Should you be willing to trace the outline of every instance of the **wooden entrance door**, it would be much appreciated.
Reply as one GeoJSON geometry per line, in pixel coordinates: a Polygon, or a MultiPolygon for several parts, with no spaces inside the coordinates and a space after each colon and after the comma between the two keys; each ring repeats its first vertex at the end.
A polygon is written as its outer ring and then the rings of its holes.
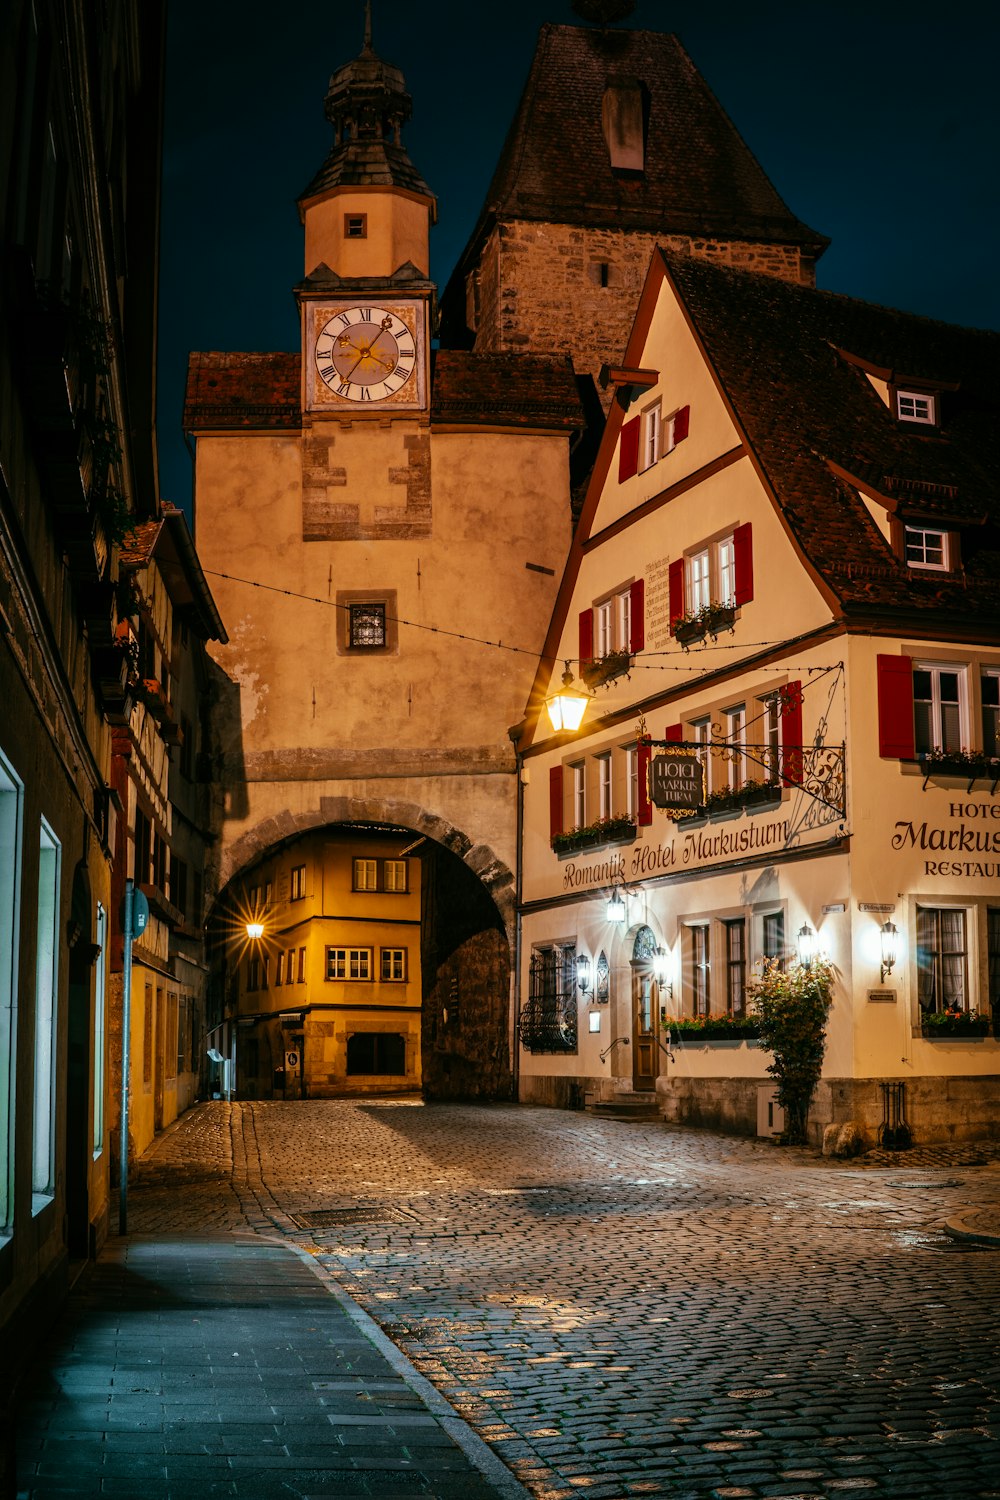
{"type": "Polygon", "coordinates": [[[632,1019],[633,1088],[637,1091],[648,1092],[654,1090],[657,1072],[657,1053],[658,1043],[656,1027],[657,1020],[653,1002],[653,976],[642,963],[633,965],[632,992],[633,996],[632,1019]]]}

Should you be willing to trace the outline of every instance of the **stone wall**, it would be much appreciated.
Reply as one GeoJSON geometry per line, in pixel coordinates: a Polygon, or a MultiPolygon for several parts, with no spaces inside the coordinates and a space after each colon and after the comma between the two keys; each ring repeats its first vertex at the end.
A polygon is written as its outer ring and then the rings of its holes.
{"type": "Polygon", "coordinates": [[[718,263],[777,277],[798,284],[815,285],[814,263],[795,246],[729,241],[515,221],[495,226],[482,251],[474,302],[477,307],[476,351],[569,351],[578,372],[596,375],[602,364],[621,360],[654,249],[659,245],[671,251],[695,255],[718,263]]]}

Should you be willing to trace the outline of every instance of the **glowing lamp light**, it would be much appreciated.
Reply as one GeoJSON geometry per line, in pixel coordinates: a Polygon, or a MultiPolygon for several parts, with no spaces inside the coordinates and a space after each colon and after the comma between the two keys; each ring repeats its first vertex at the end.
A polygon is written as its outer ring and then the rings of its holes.
{"type": "Polygon", "coordinates": [[[886,978],[896,963],[898,952],[898,930],[890,920],[886,920],[880,932],[881,955],[880,982],[884,983],[886,978]]]}
{"type": "Polygon", "coordinates": [[[667,977],[669,960],[669,955],[663,947],[657,947],[653,955],[652,961],[654,977],[658,986],[662,986],[667,977]]]}
{"type": "Polygon", "coordinates": [[[585,994],[590,987],[591,975],[591,961],[587,955],[581,953],[576,960],[577,981],[580,991],[585,994]]]}
{"type": "Polygon", "coordinates": [[[804,923],[797,935],[797,947],[799,963],[806,969],[810,968],[815,955],[816,934],[808,923],[804,923]]]}
{"type": "Polygon", "coordinates": [[[564,731],[575,732],[580,726],[589,701],[588,695],[580,689],[573,686],[574,679],[567,660],[560,690],[545,700],[545,704],[554,732],[564,731]]]}
{"type": "Polygon", "coordinates": [[[626,910],[625,901],[622,895],[616,887],[608,901],[606,911],[606,917],[609,922],[623,924],[626,919],[626,910]]]}
{"type": "Polygon", "coordinates": [[[254,920],[246,923],[246,929],[247,937],[252,940],[258,940],[263,937],[264,930],[264,926],[262,922],[254,920]]]}

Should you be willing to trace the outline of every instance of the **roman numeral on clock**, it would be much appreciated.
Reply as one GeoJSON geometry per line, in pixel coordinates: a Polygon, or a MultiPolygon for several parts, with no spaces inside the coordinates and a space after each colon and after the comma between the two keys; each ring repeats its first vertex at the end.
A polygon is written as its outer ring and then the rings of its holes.
{"type": "Polygon", "coordinates": [[[320,368],[320,373],[323,379],[328,382],[333,379],[336,373],[335,367],[331,364],[320,368]]]}

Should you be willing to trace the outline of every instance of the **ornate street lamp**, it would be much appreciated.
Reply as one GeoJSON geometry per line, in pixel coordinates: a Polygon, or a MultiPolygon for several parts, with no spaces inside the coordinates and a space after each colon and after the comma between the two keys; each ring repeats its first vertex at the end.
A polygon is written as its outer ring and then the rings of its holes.
{"type": "Polygon", "coordinates": [[[574,686],[574,679],[567,659],[560,689],[545,700],[545,705],[553,730],[574,732],[579,728],[590,698],[583,690],[574,686]]]}

